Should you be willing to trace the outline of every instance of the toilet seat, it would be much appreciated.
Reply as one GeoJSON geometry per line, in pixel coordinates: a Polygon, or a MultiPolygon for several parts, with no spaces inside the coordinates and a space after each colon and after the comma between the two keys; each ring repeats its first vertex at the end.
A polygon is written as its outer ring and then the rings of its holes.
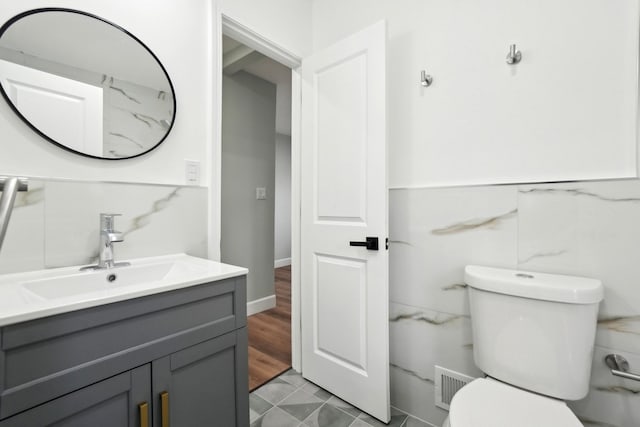
{"type": "Polygon", "coordinates": [[[584,427],[563,401],[525,391],[490,378],[481,378],[472,381],[457,392],[452,400],[450,407],[449,422],[451,427],[541,427],[584,427]]]}

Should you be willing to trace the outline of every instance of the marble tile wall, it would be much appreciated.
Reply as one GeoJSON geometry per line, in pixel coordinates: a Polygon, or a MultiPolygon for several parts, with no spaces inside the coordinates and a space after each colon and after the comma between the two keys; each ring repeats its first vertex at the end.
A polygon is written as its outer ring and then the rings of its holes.
{"type": "Polygon", "coordinates": [[[168,129],[168,123],[173,119],[173,98],[172,93],[101,75],[102,79],[101,85],[104,89],[104,157],[125,157],[135,155],[148,150],[163,139],[168,129]],[[167,120],[167,125],[163,125],[163,120],[167,120]]]}
{"type": "Polygon", "coordinates": [[[125,241],[114,244],[116,260],[184,252],[196,256],[205,257],[207,242],[207,192],[205,188],[115,183],[99,183],[43,180],[31,179],[28,193],[18,193],[8,231],[0,255],[0,274],[6,273],[95,263],[97,254],[100,212],[123,214],[116,221],[116,229],[125,233],[125,241]]]}
{"type": "Polygon", "coordinates": [[[586,426],[627,427],[640,425],[640,384],[611,376],[603,361],[604,355],[614,351],[625,355],[634,369],[640,373],[640,283],[640,181],[627,180],[580,183],[449,188],[439,189],[391,190],[390,198],[390,348],[392,405],[434,425],[441,425],[447,413],[434,405],[434,364],[475,376],[482,375],[473,363],[471,329],[466,288],[463,282],[463,267],[468,264],[475,264],[595,277],[601,279],[605,286],[605,301],[601,304],[590,394],[586,399],[571,404],[586,426]]]}

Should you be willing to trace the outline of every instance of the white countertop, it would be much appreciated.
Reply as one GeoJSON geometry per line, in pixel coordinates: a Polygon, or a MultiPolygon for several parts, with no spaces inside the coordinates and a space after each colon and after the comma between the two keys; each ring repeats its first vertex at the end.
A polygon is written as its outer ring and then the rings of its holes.
{"type": "Polygon", "coordinates": [[[125,260],[131,263],[131,267],[118,267],[113,269],[92,271],[79,271],[79,266],[0,275],[0,326],[8,325],[49,316],[150,295],[247,274],[248,269],[182,254],[163,256],[125,260]],[[113,273],[118,277],[110,284],[106,277],[113,273]]]}

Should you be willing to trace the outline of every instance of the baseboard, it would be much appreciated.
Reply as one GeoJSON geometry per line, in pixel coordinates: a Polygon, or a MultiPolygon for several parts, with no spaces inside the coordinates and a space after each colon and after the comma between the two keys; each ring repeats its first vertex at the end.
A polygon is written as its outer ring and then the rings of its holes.
{"type": "Polygon", "coordinates": [[[286,258],[275,260],[274,263],[274,268],[278,268],[287,266],[291,265],[291,258],[289,257],[290,258],[286,258]]]}
{"type": "Polygon", "coordinates": [[[247,316],[249,316],[267,310],[274,308],[276,305],[276,295],[271,295],[257,300],[255,300],[247,303],[247,316]]]}

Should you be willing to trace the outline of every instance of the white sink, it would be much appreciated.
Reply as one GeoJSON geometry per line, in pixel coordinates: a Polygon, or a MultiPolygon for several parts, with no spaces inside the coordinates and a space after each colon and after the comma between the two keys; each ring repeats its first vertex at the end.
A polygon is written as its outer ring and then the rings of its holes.
{"type": "Polygon", "coordinates": [[[75,274],[36,280],[21,284],[24,288],[40,297],[47,299],[65,298],[71,296],[84,294],[141,284],[147,282],[154,282],[163,280],[174,266],[179,267],[177,263],[166,263],[133,265],[104,270],[85,271],[75,274]]]}
{"type": "Polygon", "coordinates": [[[0,304],[0,312],[13,309],[15,307],[36,303],[43,300],[42,298],[20,287],[9,287],[2,292],[1,291],[0,304]]]}
{"type": "Polygon", "coordinates": [[[100,305],[140,297],[247,274],[247,269],[181,254],[129,260],[131,265],[104,270],[94,270],[80,271],[80,266],[4,275],[0,275],[0,326],[100,305]]]}

